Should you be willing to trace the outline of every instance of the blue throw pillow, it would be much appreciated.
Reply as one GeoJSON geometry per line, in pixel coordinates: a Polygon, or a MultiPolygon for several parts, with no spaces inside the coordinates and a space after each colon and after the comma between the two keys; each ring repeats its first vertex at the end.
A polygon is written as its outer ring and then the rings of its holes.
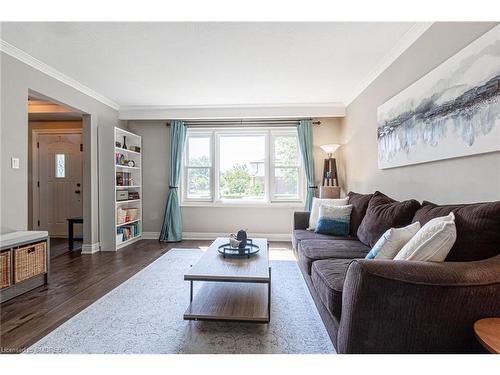
{"type": "Polygon", "coordinates": [[[350,216],[352,209],[352,205],[340,206],[332,206],[320,205],[319,218],[315,229],[315,233],[328,234],[338,236],[348,236],[350,228],[350,216]]]}

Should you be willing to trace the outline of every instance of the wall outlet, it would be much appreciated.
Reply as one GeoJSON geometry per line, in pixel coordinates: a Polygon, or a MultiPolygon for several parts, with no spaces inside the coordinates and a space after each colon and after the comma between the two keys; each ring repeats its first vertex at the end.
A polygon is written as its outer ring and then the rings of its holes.
{"type": "Polygon", "coordinates": [[[11,160],[11,168],[14,169],[19,169],[20,167],[20,162],[19,158],[12,157],[11,160]]]}

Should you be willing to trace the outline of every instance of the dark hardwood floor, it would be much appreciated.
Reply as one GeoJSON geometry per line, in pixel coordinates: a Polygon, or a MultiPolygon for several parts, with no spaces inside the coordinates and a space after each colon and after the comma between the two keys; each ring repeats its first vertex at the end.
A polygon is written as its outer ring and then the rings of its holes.
{"type": "MultiPolygon", "coordinates": [[[[92,255],[81,255],[80,251],[66,252],[51,258],[51,266],[50,281],[48,285],[42,286],[6,302],[1,304],[0,337],[0,353],[18,353],[31,345],[142,269],[173,248],[190,248],[207,247],[212,241],[183,241],[179,243],[166,244],[153,240],[143,240],[116,252],[102,252],[92,255]]],[[[291,242],[272,242],[269,247],[285,250],[291,249],[291,242]]]]}
{"type": "MultiPolygon", "coordinates": [[[[50,241],[50,254],[51,258],[54,258],[65,253],[69,252],[68,238],[52,238],[51,236],[50,241]]],[[[74,247],[73,251],[81,251],[82,243],[82,241],[75,241],[74,243],[74,247]]]]}

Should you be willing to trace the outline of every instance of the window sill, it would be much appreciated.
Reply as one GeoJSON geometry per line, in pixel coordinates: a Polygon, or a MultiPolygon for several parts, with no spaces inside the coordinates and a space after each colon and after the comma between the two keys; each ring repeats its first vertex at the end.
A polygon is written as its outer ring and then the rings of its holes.
{"type": "Polygon", "coordinates": [[[181,202],[179,207],[194,207],[217,208],[277,208],[275,209],[284,208],[303,208],[305,203],[301,202],[274,202],[270,203],[248,202],[237,203],[207,202],[181,202]]]}

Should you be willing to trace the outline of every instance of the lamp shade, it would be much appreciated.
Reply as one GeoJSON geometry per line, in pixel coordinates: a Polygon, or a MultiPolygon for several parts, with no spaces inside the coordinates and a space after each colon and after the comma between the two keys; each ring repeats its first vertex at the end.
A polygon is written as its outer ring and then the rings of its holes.
{"type": "Polygon", "coordinates": [[[332,154],[342,145],[338,144],[327,144],[325,145],[321,145],[320,147],[325,153],[330,154],[332,154]]]}

